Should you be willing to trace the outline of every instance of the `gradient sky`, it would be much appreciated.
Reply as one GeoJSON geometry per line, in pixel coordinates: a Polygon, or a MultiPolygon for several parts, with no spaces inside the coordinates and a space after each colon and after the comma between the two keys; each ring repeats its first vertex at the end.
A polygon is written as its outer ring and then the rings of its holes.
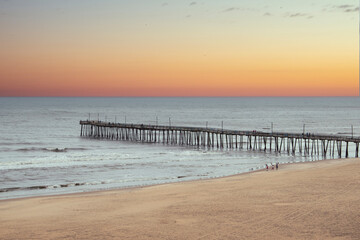
{"type": "Polygon", "coordinates": [[[358,71],[359,43],[359,24],[358,1],[354,0],[205,0],[200,1],[168,0],[161,1],[153,0],[0,0],[0,96],[353,96],[358,95],[359,79],[358,71]]]}

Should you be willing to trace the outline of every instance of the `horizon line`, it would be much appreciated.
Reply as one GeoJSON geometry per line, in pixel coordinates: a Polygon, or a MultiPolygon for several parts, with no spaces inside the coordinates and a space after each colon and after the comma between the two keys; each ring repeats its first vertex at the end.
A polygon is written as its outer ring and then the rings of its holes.
{"type": "Polygon", "coordinates": [[[278,96],[268,96],[264,95],[254,96],[197,96],[193,95],[195,96],[0,96],[0,98],[286,98],[327,98],[331,97],[335,98],[340,97],[340,98],[347,97],[351,98],[360,97],[360,95],[337,95],[335,96],[331,95],[327,96],[317,95],[305,96],[307,95],[292,96],[288,95],[278,96]]]}

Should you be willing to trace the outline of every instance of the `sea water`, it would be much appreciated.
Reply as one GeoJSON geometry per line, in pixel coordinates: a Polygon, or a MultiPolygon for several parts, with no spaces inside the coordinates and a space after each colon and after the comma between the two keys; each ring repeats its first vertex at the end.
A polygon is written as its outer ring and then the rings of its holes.
{"type": "Polygon", "coordinates": [[[133,187],[199,179],[205,179],[231,175],[263,168],[266,164],[278,162],[282,163],[319,160],[319,157],[304,157],[299,154],[293,156],[285,153],[277,154],[273,152],[238,150],[215,150],[203,148],[166,145],[80,138],[80,128],[79,121],[89,119],[124,123],[128,123],[209,127],[240,130],[270,131],[273,123],[273,131],[300,133],[304,132],[356,136],[360,136],[360,99],[353,97],[335,98],[0,98],[0,199],[4,199],[110,189],[133,187]]]}

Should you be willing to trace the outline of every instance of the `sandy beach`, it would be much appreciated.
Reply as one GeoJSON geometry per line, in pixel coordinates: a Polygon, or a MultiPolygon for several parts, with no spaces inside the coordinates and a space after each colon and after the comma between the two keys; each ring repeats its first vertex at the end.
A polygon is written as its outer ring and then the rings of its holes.
{"type": "Polygon", "coordinates": [[[262,171],[216,179],[168,184],[132,189],[64,195],[0,201],[0,239],[360,239],[360,159],[340,159],[298,164],[282,165],[279,170],[262,171]]]}

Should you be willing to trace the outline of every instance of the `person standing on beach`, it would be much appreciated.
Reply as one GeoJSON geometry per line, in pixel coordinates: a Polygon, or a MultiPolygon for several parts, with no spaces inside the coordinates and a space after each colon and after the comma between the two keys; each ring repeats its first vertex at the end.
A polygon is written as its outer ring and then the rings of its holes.
{"type": "Polygon", "coordinates": [[[268,172],[268,164],[266,164],[266,169],[268,172]]]}
{"type": "Polygon", "coordinates": [[[278,170],[279,164],[277,161],[276,166],[276,170],[278,170]]]}

